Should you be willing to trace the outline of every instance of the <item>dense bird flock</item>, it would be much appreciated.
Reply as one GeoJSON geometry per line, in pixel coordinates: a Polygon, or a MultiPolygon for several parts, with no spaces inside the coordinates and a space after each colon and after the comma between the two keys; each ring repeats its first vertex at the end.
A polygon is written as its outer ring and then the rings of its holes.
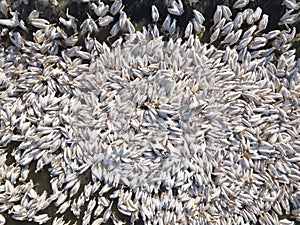
{"type": "MultiPolygon", "coordinates": [[[[81,1],[90,11],[85,20],[79,21],[67,11],[56,23],[50,23],[45,15],[34,9],[25,20],[4,1],[0,2],[0,10],[3,16],[0,20],[2,44],[0,48],[0,147],[0,225],[7,220],[34,222],[38,224],[137,224],[270,224],[291,225],[300,220],[300,61],[292,44],[299,38],[295,26],[299,20],[300,4],[293,0],[282,0],[283,14],[278,21],[279,29],[267,31],[269,17],[260,6],[252,8],[248,7],[249,0],[237,0],[231,5],[218,5],[211,19],[214,25],[209,29],[203,25],[206,18],[195,8],[197,1],[166,0],[163,4],[153,5],[149,10],[153,22],[139,29],[131,21],[121,0],[107,2],[97,1],[81,1]],[[33,179],[32,174],[44,174],[40,171],[49,174],[48,184],[52,190],[38,191],[38,179],[33,179]],[[193,14],[184,29],[179,29],[176,23],[188,8],[193,14]],[[107,41],[98,41],[97,35],[105,30],[107,41]],[[211,33],[208,42],[202,41],[204,31],[211,33]],[[167,10],[167,17],[159,15],[167,10]],[[7,148],[14,146],[10,153],[7,148]]],[[[55,5],[58,1],[49,1],[55,5]]]]}

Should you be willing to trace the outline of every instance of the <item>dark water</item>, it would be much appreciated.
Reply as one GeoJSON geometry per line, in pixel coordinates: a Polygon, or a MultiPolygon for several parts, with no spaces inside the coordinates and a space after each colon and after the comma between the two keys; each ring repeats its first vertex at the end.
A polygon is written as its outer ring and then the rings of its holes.
{"type": "MultiPolygon", "coordinates": [[[[79,0],[60,1],[58,6],[54,6],[50,4],[44,4],[37,0],[35,0],[25,4],[21,1],[7,1],[13,10],[18,10],[23,20],[28,23],[27,19],[30,12],[34,9],[36,9],[41,12],[40,17],[48,19],[52,23],[58,23],[58,19],[60,16],[65,18],[66,9],[69,8],[69,14],[77,18],[78,20],[78,24],[87,18],[87,12],[92,16],[95,16],[93,12],[89,9],[89,3],[83,3],[79,0]]],[[[201,12],[206,19],[204,23],[205,27],[207,28],[202,40],[208,43],[210,34],[209,29],[213,24],[213,15],[218,4],[219,5],[226,5],[231,9],[235,1],[236,0],[211,0],[201,1],[201,0],[192,7],[188,0],[183,1],[185,11],[182,16],[178,17],[174,16],[177,20],[177,24],[181,29],[182,32],[193,16],[192,10],[195,8],[201,12]]],[[[160,18],[158,22],[158,26],[161,25],[168,13],[163,0],[123,0],[123,4],[125,5],[125,10],[127,14],[131,19],[131,20],[138,28],[151,23],[151,6],[156,5],[160,14],[160,18]]],[[[280,17],[286,12],[282,4],[282,0],[256,0],[250,2],[246,7],[254,9],[258,7],[261,7],[264,13],[269,15],[269,22],[265,32],[276,29],[285,29],[284,25],[279,26],[278,23],[280,17]]],[[[293,44],[297,50],[297,58],[300,58],[300,20],[294,25],[296,28],[298,37],[293,44]]],[[[105,41],[111,27],[101,29],[100,33],[96,35],[99,41],[105,41]]],[[[28,36],[31,36],[32,30],[36,29],[33,27],[29,27],[28,36]]],[[[233,19],[239,10],[232,10],[233,19]]],[[[111,0],[103,0],[104,3],[111,4],[111,0]]]]}

